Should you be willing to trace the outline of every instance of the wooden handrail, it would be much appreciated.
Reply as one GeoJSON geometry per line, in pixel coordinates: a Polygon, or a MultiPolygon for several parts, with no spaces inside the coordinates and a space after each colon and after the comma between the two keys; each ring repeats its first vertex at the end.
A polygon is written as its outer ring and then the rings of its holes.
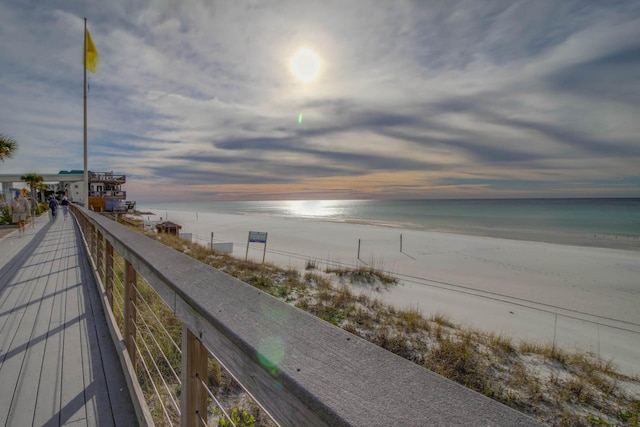
{"type": "MultiPolygon", "coordinates": [[[[504,425],[532,426],[540,424],[534,419],[449,380],[279,300],[247,284],[100,215],[75,206],[74,210],[82,223],[97,230],[106,241],[108,255],[110,246],[121,254],[127,264],[143,277],[171,309],[197,341],[211,351],[270,413],[282,425],[379,426],[402,425],[504,425]]],[[[193,374],[202,362],[201,356],[183,355],[192,368],[185,370],[193,374]]],[[[188,341],[186,348],[198,348],[195,342],[188,341]]],[[[199,412],[202,407],[192,402],[199,412]]]]}

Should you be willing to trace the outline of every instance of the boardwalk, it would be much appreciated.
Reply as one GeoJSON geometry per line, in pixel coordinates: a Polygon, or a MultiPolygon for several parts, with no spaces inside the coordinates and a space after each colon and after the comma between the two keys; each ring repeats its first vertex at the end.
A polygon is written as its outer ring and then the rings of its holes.
{"type": "Polygon", "coordinates": [[[127,388],[105,321],[95,283],[73,218],[51,221],[43,215],[22,236],[16,231],[0,236],[0,426],[56,426],[60,425],[95,426],[129,426],[137,424],[127,388]]]}

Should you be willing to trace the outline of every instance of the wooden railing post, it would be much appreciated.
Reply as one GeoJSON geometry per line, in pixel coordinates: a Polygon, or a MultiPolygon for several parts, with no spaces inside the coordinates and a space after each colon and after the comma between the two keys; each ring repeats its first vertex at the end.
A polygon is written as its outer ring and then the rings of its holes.
{"type": "Polygon", "coordinates": [[[207,402],[208,396],[206,392],[203,388],[202,382],[206,382],[207,378],[208,360],[208,353],[205,347],[187,327],[183,323],[182,334],[182,382],[181,405],[181,423],[182,427],[201,425],[207,425],[207,402]]]}
{"type": "Polygon", "coordinates": [[[113,272],[114,252],[113,247],[109,241],[105,240],[106,251],[105,268],[105,288],[110,307],[113,309],[113,272]]]}
{"type": "Polygon", "coordinates": [[[86,236],[87,236],[88,244],[88,248],[89,252],[92,257],[95,257],[94,246],[94,241],[95,227],[90,222],[88,225],[88,230],[86,236]]]}
{"type": "Polygon", "coordinates": [[[97,231],[97,247],[96,262],[96,266],[98,271],[98,275],[102,280],[103,276],[103,237],[102,233],[98,230],[97,231]]]}
{"type": "Polygon", "coordinates": [[[92,225],[91,230],[92,230],[91,235],[91,239],[92,255],[96,260],[97,250],[97,239],[98,229],[97,227],[92,225]]]}
{"type": "Polygon", "coordinates": [[[136,290],[137,282],[137,273],[129,261],[125,259],[124,296],[124,311],[123,328],[125,345],[133,365],[135,368],[136,352],[135,344],[136,330],[136,310],[137,294],[136,290]]]}

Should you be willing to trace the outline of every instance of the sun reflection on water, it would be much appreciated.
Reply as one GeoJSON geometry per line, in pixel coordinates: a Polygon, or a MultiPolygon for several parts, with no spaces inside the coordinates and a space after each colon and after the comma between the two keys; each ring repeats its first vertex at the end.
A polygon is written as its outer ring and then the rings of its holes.
{"type": "Polygon", "coordinates": [[[344,211],[343,201],[335,200],[298,200],[287,202],[287,207],[291,216],[304,217],[313,217],[326,218],[340,216],[344,211]]]}

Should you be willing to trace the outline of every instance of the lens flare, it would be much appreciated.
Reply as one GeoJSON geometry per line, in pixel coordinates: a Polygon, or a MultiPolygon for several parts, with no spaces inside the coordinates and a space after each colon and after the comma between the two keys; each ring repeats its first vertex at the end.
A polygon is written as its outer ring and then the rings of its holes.
{"type": "Polygon", "coordinates": [[[258,358],[263,366],[274,376],[278,376],[280,371],[279,366],[283,359],[285,354],[284,345],[282,341],[279,337],[271,336],[263,339],[260,343],[258,349],[258,358]]]}

